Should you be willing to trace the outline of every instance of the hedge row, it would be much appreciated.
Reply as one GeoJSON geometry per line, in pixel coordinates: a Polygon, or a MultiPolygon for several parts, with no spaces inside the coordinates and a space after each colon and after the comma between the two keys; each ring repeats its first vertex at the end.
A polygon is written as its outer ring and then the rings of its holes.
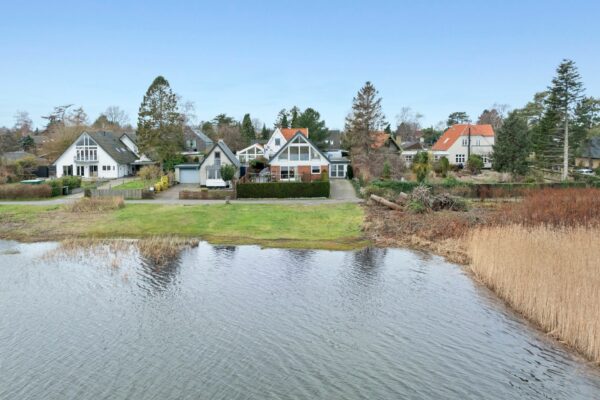
{"type": "Polygon", "coordinates": [[[326,181],[318,181],[314,182],[282,182],[260,183],[243,183],[237,185],[237,198],[299,198],[322,197],[329,197],[330,191],[330,182],[326,181]]]}
{"type": "Polygon", "coordinates": [[[77,176],[63,176],[63,177],[56,179],[47,180],[46,183],[50,185],[52,189],[52,196],[58,196],[62,194],[62,188],[66,186],[69,188],[69,192],[76,188],[79,188],[81,185],[81,178],[77,176]]]}
{"type": "Polygon", "coordinates": [[[52,196],[52,189],[49,185],[45,184],[32,185],[28,184],[6,184],[4,185],[0,185],[0,199],[25,199],[48,198],[52,196]]]}

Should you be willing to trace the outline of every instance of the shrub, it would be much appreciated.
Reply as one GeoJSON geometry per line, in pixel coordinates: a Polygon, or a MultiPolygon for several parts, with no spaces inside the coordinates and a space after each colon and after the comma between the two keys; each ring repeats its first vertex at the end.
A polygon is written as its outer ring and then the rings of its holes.
{"type": "Polygon", "coordinates": [[[91,198],[85,197],[78,200],[71,204],[67,207],[69,211],[74,212],[83,212],[87,213],[96,212],[103,212],[115,210],[125,207],[125,205],[123,197],[101,197],[91,198]]]}
{"type": "Polygon", "coordinates": [[[50,185],[46,184],[33,185],[21,184],[7,184],[5,185],[0,185],[0,198],[5,199],[27,199],[44,198],[48,198],[52,196],[52,189],[50,185]]]}
{"type": "Polygon", "coordinates": [[[61,178],[62,184],[62,186],[66,186],[68,187],[70,192],[72,189],[79,188],[81,185],[81,177],[77,176],[64,176],[61,178]]]}
{"type": "Polygon", "coordinates": [[[264,169],[267,165],[268,164],[268,160],[264,157],[261,156],[249,162],[249,166],[254,170],[256,171],[260,171],[264,169]]]}
{"type": "Polygon", "coordinates": [[[187,161],[185,156],[180,154],[173,154],[175,155],[168,156],[163,162],[163,167],[164,171],[172,171],[175,169],[175,165],[186,163],[187,161]]]}
{"type": "Polygon", "coordinates": [[[417,182],[405,181],[374,181],[371,185],[381,188],[385,188],[390,189],[396,192],[403,192],[408,193],[410,192],[419,185],[417,182]]]}
{"type": "Polygon", "coordinates": [[[389,161],[386,159],[384,163],[382,172],[381,177],[383,179],[390,179],[391,175],[391,167],[389,161]]]}
{"type": "Polygon", "coordinates": [[[479,174],[484,165],[482,157],[478,155],[474,154],[471,154],[467,162],[467,169],[473,174],[479,174]]]}
{"type": "Polygon", "coordinates": [[[161,176],[161,172],[160,168],[156,165],[149,165],[143,167],[138,171],[137,176],[141,179],[147,181],[155,180],[159,178],[161,176]]]}
{"type": "Polygon", "coordinates": [[[396,192],[392,189],[381,187],[374,185],[370,185],[360,189],[360,193],[362,197],[368,199],[372,194],[392,201],[396,198],[396,192]]]}
{"type": "Polygon", "coordinates": [[[420,202],[419,201],[411,200],[407,205],[408,212],[409,211],[415,213],[423,213],[427,212],[428,209],[420,202]]]}
{"type": "Polygon", "coordinates": [[[351,165],[348,165],[347,168],[347,179],[348,179],[352,180],[354,177],[353,169],[351,165]]]}
{"type": "Polygon", "coordinates": [[[447,157],[443,156],[438,161],[441,167],[441,176],[445,178],[446,178],[448,173],[450,169],[450,165],[449,161],[447,157]]]}
{"type": "Polygon", "coordinates": [[[430,171],[431,166],[430,165],[429,155],[426,151],[421,151],[416,154],[412,166],[412,170],[415,174],[418,182],[424,182],[428,175],[430,171]]]}
{"type": "Polygon", "coordinates": [[[282,182],[260,183],[245,183],[237,185],[237,198],[285,198],[318,197],[329,197],[330,191],[330,182],[317,181],[313,182],[282,182]]]}
{"type": "Polygon", "coordinates": [[[227,182],[231,181],[234,177],[236,172],[236,167],[230,164],[225,164],[221,166],[220,171],[222,179],[226,182],[227,182]]]}
{"type": "Polygon", "coordinates": [[[327,170],[323,170],[322,172],[321,170],[321,181],[325,182],[329,181],[329,175],[327,170]]]}

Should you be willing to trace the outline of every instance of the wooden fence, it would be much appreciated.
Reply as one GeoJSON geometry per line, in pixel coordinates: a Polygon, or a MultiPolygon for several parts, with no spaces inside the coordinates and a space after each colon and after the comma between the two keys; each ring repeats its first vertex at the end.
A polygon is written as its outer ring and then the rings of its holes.
{"type": "Polygon", "coordinates": [[[122,197],[126,199],[131,199],[135,200],[144,199],[154,199],[154,192],[144,189],[128,189],[124,190],[104,189],[93,189],[89,191],[89,197],[122,197]]]}

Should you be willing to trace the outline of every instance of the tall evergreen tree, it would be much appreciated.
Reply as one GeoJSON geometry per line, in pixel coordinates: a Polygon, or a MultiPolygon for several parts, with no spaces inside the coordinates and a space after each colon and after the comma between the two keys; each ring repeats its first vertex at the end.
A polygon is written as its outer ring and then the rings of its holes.
{"type": "Polygon", "coordinates": [[[294,106],[290,111],[290,115],[291,119],[290,122],[290,128],[301,128],[305,126],[299,126],[299,117],[301,113],[300,109],[296,106],[294,106]]]}
{"type": "Polygon", "coordinates": [[[277,118],[275,124],[274,124],[276,128],[289,128],[290,124],[288,118],[288,113],[286,109],[283,109],[278,113],[277,118]]]}
{"type": "Polygon", "coordinates": [[[249,113],[244,115],[241,126],[241,135],[246,144],[247,145],[251,144],[256,138],[256,133],[249,113]]]}
{"type": "Polygon", "coordinates": [[[564,59],[557,69],[557,76],[553,78],[551,87],[548,88],[552,93],[556,102],[557,109],[560,114],[563,133],[562,146],[563,144],[563,161],[562,180],[567,179],[568,173],[570,150],[579,146],[579,143],[569,141],[570,137],[569,126],[570,122],[574,119],[574,113],[577,106],[583,97],[583,85],[581,77],[575,64],[572,60],[564,59]]]}
{"type": "Polygon", "coordinates": [[[328,129],[324,120],[322,120],[319,112],[309,107],[299,114],[296,118],[295,126],[291,126],[294,128],[308,128],[309,138],[320,148],[324,148],[326,139],[328,138],[328,129]]]}
{"type": "Polygon", "coordinates": [[[501,126],[496,133],[495,143],[493,147],[493,168],[498,171],[503,172],[509,172],[519,175],[524,175],[528,169],[528,157],[530,153],[530,146],[528,134],[528,128],[526,119],[517,111],[512,111],[503,122],[501,126]]]}
{"type": "Polygon", "coordinates": [[[466,112],[452,112],[448,117],[447,122],[447,126],[449,127],[456,124],[461,124],[470,122],[470,118],[466,112]]]}
{"type": "Polygon", "coordinates": [[[358,151],[368,156],[374,140],[373,133],[378,130],[382,129],[386,124],[381,104],[382,100],[378,92],[372,83],[368,80],[353,99],[352,112],[346,117],[345,130],[348,141],[354,152],[358,151]]]}
{"type": "Polygon", "coordinates": [[[161,76],[157,76],[148,89],[139,108],[137,128],[138,146],[141,152],[160,161],[161,163],[177,154],[183,147],[183,132],[182,119],[178,110],[176,94],[172,90],[167,80],[161,76]]]}
{"type": "Polygon", "coordinates": [[[268,140],[270,136],[270,133],[266,127],[266,124],[263,124],[263,127],[261,133],[261,139],[266,140],[268,140]]]}

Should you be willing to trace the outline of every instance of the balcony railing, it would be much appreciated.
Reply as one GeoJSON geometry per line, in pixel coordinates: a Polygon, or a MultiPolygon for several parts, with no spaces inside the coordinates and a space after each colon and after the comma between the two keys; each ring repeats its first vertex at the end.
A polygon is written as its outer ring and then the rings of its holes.
{"type": "Polygon", "coordinates": [[[74,156],[74,161],[79,162],[97,162],[98,160],[96,155],[96,157],[92,156],[84,157],[86,156],[74,156]]]}

